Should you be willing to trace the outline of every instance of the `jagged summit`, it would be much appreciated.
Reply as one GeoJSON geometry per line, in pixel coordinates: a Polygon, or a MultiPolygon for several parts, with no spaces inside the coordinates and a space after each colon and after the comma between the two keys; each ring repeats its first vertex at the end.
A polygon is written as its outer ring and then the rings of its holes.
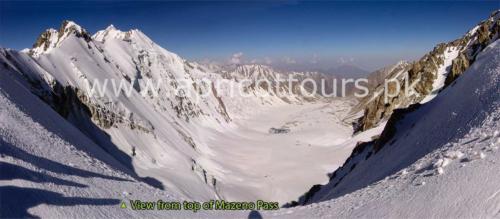
{"type": "Polygon", "coordinates": [[[72,36],[83,39],[84,41],[88,43],[93,40],[103,43],[107,40],[112,39],[116,39],[128,42],[142,43],[151,46],[155,45],[151,39],[138,29],[132,29],[128,31],[122,31],[118,29],[111,23],[106,29],[98,31],[92,36],[82,27],[73,21],[64,20],[58,29],[50,28],[39,35],[32,48],[28,50],[28,54],[34,57],[39,57],[41,53],[46,53],[59,46],[68,38],[72,36]]]}
{"type": "Polygon", "coordinates": [[[67,32],[73,30],[81,33],[86,31],[79,25],[74,22],[69,20],[64,20],[66,21],[63,21],[59,30],[59,32],[67,32]]]}
{"type": "Polygon", "coordinates": [[[253,72],[260,72],[260,73],[276,71],[274,69],[269,66],[260,64],[245,64],[243,65],[238,65],[235,70],[235,71],[247,74],[253,72]]]}
{"type": "Polygon", "coordinates": [[[225,71],[223,71],[223,75],[225,78],[240,79],[252,79],[250,80],[267,79],[273,81],[277,76],[283,74],[269,66],[261,64],[236,64],[238,65],[225,66],[225,71]]]}
{"type": "Polygon", "coordinates": [[[67,38],[72,35],[82,38],[87,42],[91,40],[91,39],[87,31],[73,21],[66,20],[62,22],[62,24],[58,30],[51,28],[48,29],[39,36],[33,46],[33,47],[29,52],[30,55],[37,57],[41,54],[49,51],[53,48],[58,46],[67,38]]]}
{"type": "Polygon", "coordinates": [[[147,36],[141,31],[137,29],[133,29],[126,31],[122,31],[118,29],[112,24],[110,24],[106,29],[98,31],[92,36],[92,39],[103,43],[107,40],[112,39],[117,39],[129,42],[137,41],[142,41],[148,44],[154,44],[154,42],[147,36]]]}

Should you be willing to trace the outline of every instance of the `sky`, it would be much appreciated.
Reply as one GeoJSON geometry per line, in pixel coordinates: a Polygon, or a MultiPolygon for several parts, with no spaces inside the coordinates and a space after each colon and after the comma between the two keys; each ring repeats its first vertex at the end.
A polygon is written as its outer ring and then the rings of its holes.
{"type": "Polygon", "coordinates": [[[19,50],[31,47],[40,33],[49,28],[58,28],[63,20],[73,20],[92,34],[112,24],[120,30],[139,29],[161,46],[189,60],[205,62],[228,63],[258,63],[299,70],[329,69],[342,65],[354,65],[370,71],[374,70],[401,60],[415,60],[433,48],[437,43],[449,41],[460,37],[468,30],[500,8],[499,1],[399,1],[358,1],[354,2],[340,1],[329,2],[321,1],[293,1],[225,2],[197,1],[193,2],[151,1],[134,2],[126,1],[87,2],[77,1],[64,2],[60,1],[18,1],[12,2],[0,1],[0,46],[19,50]]]}

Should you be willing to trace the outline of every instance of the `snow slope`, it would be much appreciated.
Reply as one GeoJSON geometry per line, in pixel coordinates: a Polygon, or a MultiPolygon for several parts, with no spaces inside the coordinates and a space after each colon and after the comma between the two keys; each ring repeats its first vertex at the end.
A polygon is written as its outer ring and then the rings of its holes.
{"type": "Polygon", "coordinates": [[[0,162],[1,177],[0,182],[0,217],[5,218],[31,216],[58,217],[99,217],[110,216],[110,210],[116,209],[121,200],[132,195],[139,197],[148,198],[155,196],[173,200],[176,196],[137,181],[133,174],[74,127],[22,86],[5,71],[0,76],[0,151],[1,155],[0,162]]]}

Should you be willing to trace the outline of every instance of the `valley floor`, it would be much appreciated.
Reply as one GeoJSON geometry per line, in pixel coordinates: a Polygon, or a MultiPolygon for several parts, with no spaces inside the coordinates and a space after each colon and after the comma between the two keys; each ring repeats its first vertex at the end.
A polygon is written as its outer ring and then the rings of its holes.
{"type": "Polygon", "coordinates": [[[283,203],[296,199],[314,184],[324,183],[328,181],[327,173],[331,172],[340,166],[351,152],[354,145],[350,144],[352,132],[351,125],[341,121],[351,108],[350,103],[343,100],[338,100],[327,103],[319,103],[300,105],[291,105],[268,107],[250,117],[236,121],[237,126],[233,129],[223,133],[214,131],[207,141],[213,151],[213,157],[206,160],[199,161],[205,168],[218,170],[215,177],[221,181],[217,188],[220,197],[230,200],[254,200],[261,199],[283,203]],[[272,127],[287,133],[269,133],[272,127]]]}

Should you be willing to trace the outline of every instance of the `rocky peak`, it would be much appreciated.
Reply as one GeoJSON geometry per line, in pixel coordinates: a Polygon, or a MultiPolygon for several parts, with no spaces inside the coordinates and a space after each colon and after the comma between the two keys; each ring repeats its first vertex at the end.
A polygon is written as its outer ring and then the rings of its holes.
{"type": "Polygon", "coordinates": [[[257,64],[246,64],[242,65],[238,65],[230,74],[231,75],[235,78],[243,78],[256,80],[261,79],[267,79],[272,80],[276,78],[276,77],[279,73],[270,67],[265,65],[257,64]]]}
{"type": "Polygon", "coordinates": [[[32,49],[29,52],[30,55],[36,57],[44,53],[48,52],[52,49],[60,45],[67,38],[72,35],[83,39],[87,42],[91,41],[89,34],[80,26],[72,21],[66,20],[62,22],[62,23],[58,31],[52,28],[48,29],[39,36],[34,44],[32,49]]]}
{"type": "Polygon", "coordinates": [[[74,22],[72,21],[67,20],[63,21],[59,29],[59,34],[61,35],[65,35],[63,34],[67,33],[75,32],[82,33],[86,31],[80,26],[74,22]]]}
{"type": "Polygon", "coordinates": [[[246,64],[244,65],[240,65],[234,70],[237,72],[247,74],[255,72],[261,73],[268,72],[272,72],[273,70],[271,67],[263,65],[257,64],[246,64]]]}
{"type": "Polygon", "coordinates": [[[49,50],[50,48],[54,48],[57,43],[57,41],[58,31],[54,29],[50,28],[51,29],[48,29],[39,36],[33,45],[33,47],[29,52],[30,55],[37,56],[42,53],[49,50]]]}

